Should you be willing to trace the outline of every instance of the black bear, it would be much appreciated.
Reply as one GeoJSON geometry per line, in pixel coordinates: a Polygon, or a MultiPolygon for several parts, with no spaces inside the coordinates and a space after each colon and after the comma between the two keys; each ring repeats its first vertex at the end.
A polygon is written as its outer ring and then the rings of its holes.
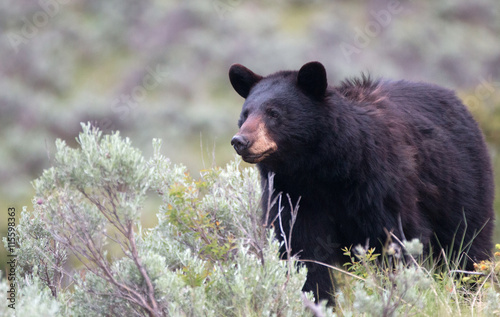
{"type": "MultiPolygon", "coordinates": [[[[429,253],[429,244],[438,259],[442,248],[464,258],[464,269],[472,270],[473,262],[488,258],[492,245],[494,188],[490,158],[483,136],[471,115],[452,91],[431,84],[402,81],[375,80],[365,77],[344,81],[338,86],[328,86],[325,67],[320,62],[311,62],[302,66],[299,71],[282,71],[263,77],[238,64],[233,65],[229,72],[230,81],[237,93],[246,99],[238,122],[239,132],[231,139],[231,144],[244,161],[257,164],[261,176],[263,193],[262,202],[265,215],[268,204],[268,177],[273,174],[274,194],[288,194],[294,204],[300,201],[291,244],[292,251],[301,258],[342,265],[347,260],[340,248],[361,244],[380,248],[387,240],[387,232],[392,232],[400,239],[420,238],[429,253]]],[[[317,299],[331,299],[332,285],[328,270],[322,266],[306,262],[308,275],[304,290],[314,292],[317,299]]],[[[288,236],[291,207],[288,203],[282,203],[281,221],[285,235],[288,236]]],[[[275,219],[278,212],[278,207],[275,203],[266,218],[275,219]]],[[[277,232],[278,240],[283,236],[277,232]]]]}

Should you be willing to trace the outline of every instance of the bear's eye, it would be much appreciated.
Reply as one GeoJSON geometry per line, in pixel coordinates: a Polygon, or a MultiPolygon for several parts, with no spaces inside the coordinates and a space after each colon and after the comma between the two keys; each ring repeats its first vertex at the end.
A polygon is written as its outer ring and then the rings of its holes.
{"type": "Polygon", "coordinates": [[[266,114],[270,117],[274,119],[276,119],[280,117],[280,115],[278,111],[274,109],[269,108],[269,109],[266,110],[266,114]]]}
{"type": "Polygon", "coordinates": [[[250,111],[246,110],[242,113],[241,118],[242,120],[246,120],[248,118],[249,112],[250,111]]]}

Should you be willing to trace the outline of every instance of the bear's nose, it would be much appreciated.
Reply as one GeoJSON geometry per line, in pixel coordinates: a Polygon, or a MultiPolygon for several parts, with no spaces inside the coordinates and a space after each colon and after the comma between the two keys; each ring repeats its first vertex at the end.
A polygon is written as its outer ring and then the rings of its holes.
{"type": "Polygon", "coordinates": [[[247,148],[249,144],[249,141],[243,136],[238,134],[234,136],[231,141],[231,144],[234,148],[238,154],[239,154],[247,148]]]}

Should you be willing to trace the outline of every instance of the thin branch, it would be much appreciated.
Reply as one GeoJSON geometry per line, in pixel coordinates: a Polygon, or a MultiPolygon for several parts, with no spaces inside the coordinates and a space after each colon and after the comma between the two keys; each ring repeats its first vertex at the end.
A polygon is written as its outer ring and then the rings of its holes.
{"type": "MultiPolygon", "coordinates": [[[[291,221],[290,219],[289,226],[288,245],[286,249],[287,255],[287,259],[289,268],[287,276],[287,284],[289,280],[292,268],[292,261],[291,263],[292,256],[291,251],[292,253],[292,247],[291,249],[292,242],[292,238],[293,228],[295,224],[298,213],[299,205],[301,198],[300,196],[295,206],[296,207],[294,207],[289,194],[287,194],[287,196],[290,207],[291,221]]],[[[280,219],[280,228],[281,226],[281,217],[280,219]]],[[[281,233],[284,234],[284,232],[281,233]]]]}
{"type": "Polygon", "coordinates": [[[301,197],[299,197],[295,206],[295,208],[288,193],[287,195],[288,200],[290,207],[291,219],[289,223],[289,233],[288,242],[290,249],[288,250],[287,248],[288,258],[289,259],[291,259],[291,245],[293,228],[295,224],[297,218],[300,200],[301,200],[301,197]]]}
{"type": "MultiPolygon", "coordinates": [[[[454,291],[452,292],[455,298],[455,302],[457,310],[461,316],[461,314],[460,307],[457,293],[456,288],[454,283],[452,283],[453,287],[452,290],[454,291]]],[[[441,249],[442,254],[447,267],[449,267],[449,265],[448,260],[446,256],[445,251],[444,249],[441,249]]]]}
{"type": "MultiPolygon", "coordinates": [[[[115,218],[111,217],[107,214],[108,210],[96,200],[92,198],[86,193],[82,192],[84,196],[97,206],[99,210],[106,218],[116,228],[128,239],[129,243],[125,247],[131,251],[134,262],[145,279],[147,285],[149,301],[145,299],[143,295],[125,284],[116,280],[108,262],[104,257],[102,250],[102,245],[96,245],[87,228],[76,228],[75,224],[62,214],[63,221],[68,227],[65,231],[73,236],[66,235],[60,236],[55,232],[52,232],[53,237],[67,247],[86,268],[90,272],[115,286],[119,292],[111,295],[121,298],[139,306],[146,310],[149,316],[160,316],[158,305],[154,296],[154,288],[145,269],[139,259],[134,237],[133,234],[132,221],[129,221],[127,231],[115,213],[115,218]],[[77,238],[78,244],[73,243],[72,239],[77,238]],[[88,262],[95,264],[90,266],[88,262]]],[[[67,204],[71,206],[70,210],[78,220],[79,215],[70,204],[67,204]]],[[[86,290],[91,291],[91,289],[86,290]]]]}
{"type": "Polygon", "coordinates": [[[273,205],[275,204],[276,200],[273,200],[272,195],[273,197],[274,191],[274,178],[275,174],[273,173],[269,173],[268,176],[268,182],[267,186],[268,194],[267,208],[264,221],[265,226],[268,226],[269,216],[270,211],[273,205]]]}
{"type": "Polygon", "coordinates": [[[139,257],[135,241],[133,228],[132,227],[132,222],[130,221],[127,227],[128,233],[127,237],[130,243],[131,251],[134,262],[144,279],[146,283],[148,290],[149,301],[152,307],[151,308],[152,312],[155,316],[159,316],[158,305],[155,296],[155,292],[154,287],[148,274],[139,257]]]}

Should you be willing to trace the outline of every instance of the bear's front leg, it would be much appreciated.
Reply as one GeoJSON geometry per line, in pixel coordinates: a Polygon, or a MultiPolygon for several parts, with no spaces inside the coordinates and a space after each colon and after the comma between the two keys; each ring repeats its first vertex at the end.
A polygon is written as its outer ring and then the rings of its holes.
{"type": "Polygon", "coordinates": [[[303,287],[302,291],[307,292],[311,290],[314,294],[316,302],[323,300],[327,300],[329,306],[334,306],[335,302],[335,285],[333,275],[330,274],[329,268],[323,265],[307,262],[306,266],[308,270],[307,279],[303,287]]]}

